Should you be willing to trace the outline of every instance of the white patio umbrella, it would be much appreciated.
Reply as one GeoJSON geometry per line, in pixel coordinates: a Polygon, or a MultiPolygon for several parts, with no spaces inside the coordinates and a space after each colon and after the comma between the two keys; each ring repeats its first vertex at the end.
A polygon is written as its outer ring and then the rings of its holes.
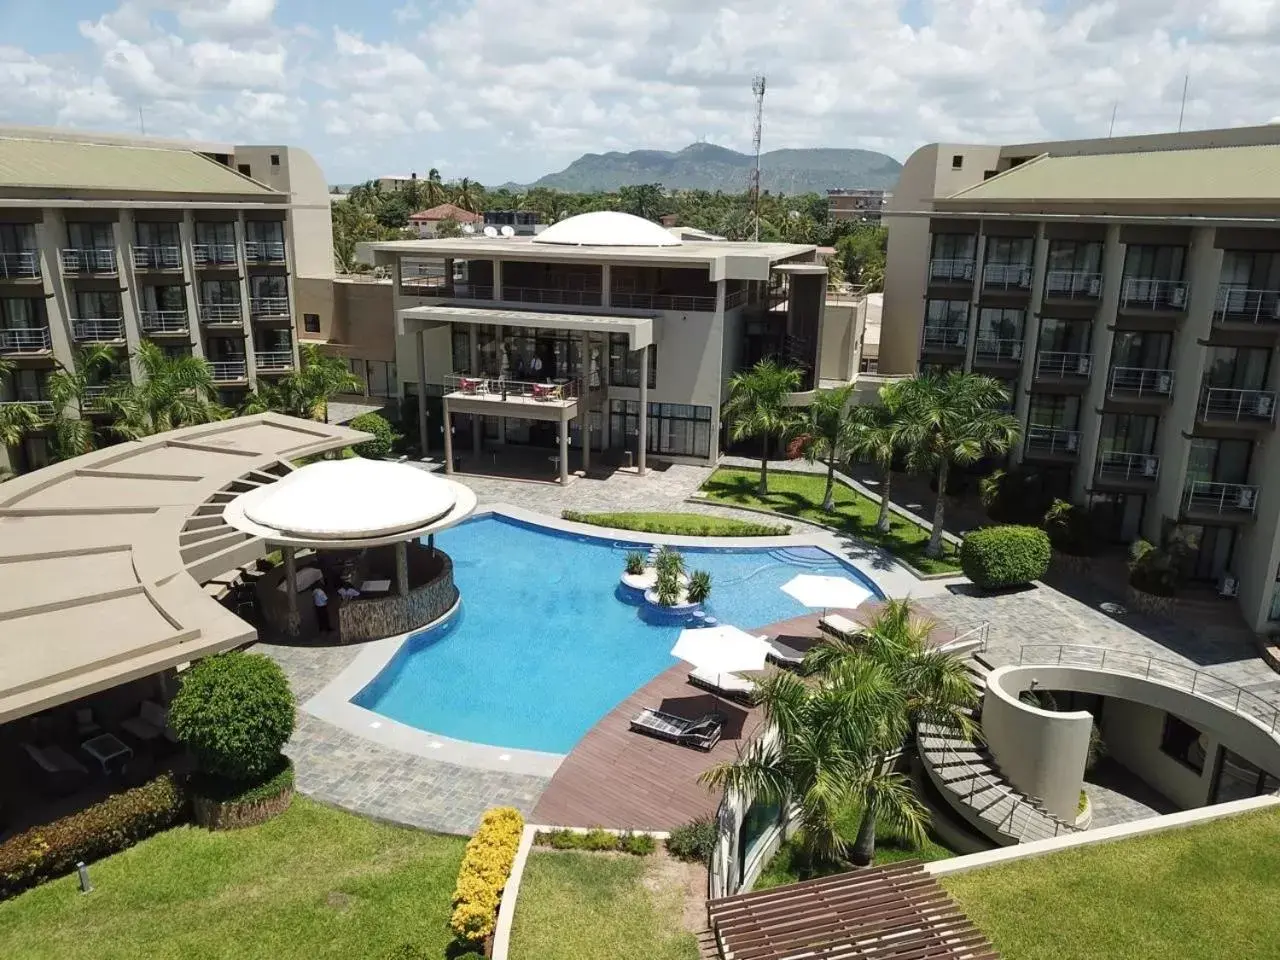
{"type": "Polygon", "coordinates": [[[674,656],[690,663],[698,670],[719,675],[741,671],[763,670],[770,648],[766,641],[729,624],[715,627],[683,629],[670,653],[674,656]]]}
{"type": "Polygon", "coordinates": [[[841,577],[804,574],[795,577],[780,588],[806,606],[818,608],[855,608],[872,596],[871,591],[855,581],[841,577]]]}

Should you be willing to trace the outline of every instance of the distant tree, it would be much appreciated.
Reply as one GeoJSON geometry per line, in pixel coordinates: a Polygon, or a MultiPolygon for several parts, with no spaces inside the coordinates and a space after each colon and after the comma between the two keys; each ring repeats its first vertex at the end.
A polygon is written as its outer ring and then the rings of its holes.
{"type": "Polygon", "coordinates": [[[841,259],[845,274],[852,283],[864,285],[872,292],[881,290],[883,286],[887,246],[887,229],[877,224],[860,224],[836,243],[837,256],[841,259]]]}
{"type": "Polygon", "coordinates": [[[456,237],[462,234],[462,230],[459,222],[455,219],[451,217],[441,220],[436,224],[435,235],[438,238],[449,238],[456,237]]]}
{"type": "Polygon", "coordinates": [[[621,187],[618,192],[618,210],[654,221],[663,215],[667,206],[665,195],[661,183],[653,183],[621,187]]]}
{"type": "Polygon", "coordinates": [[[432,207],[440,205],[447,201],[447,193],[438,169],[433,167],[429,171],[426,179],[425,198],[424,197],[426,207],[432,207]]]}
{"type": "Polygon", "coordinates": [[[801,448],[807,462],[814,463],[826,459],[827,475],[822,508],[826,513],[834,510],[834,475],[837,462],[844,458],[853,437],[853,421],[850,416],[850,404],[854,389],[852,384],[833,389],[821,391],[803,411],[802,419],[793,429],[803,441],[801,448]]]}
{"type": "Polygon", "coordinates": [[[465,177],[456,184],[453,202],[459,207],[469,212],[475,213],[479,212],[479,202],[483,189],[481,185],[465,177]]]}
{"type": "Polygon", "coordinates": [[[212,369],[205,359],[193,356],[170,357],[156,344],[144,340],[135,355],[144,377],[139,384],[123,379],[110,388],[103,398],[103,405],[114,417],[110,430],[123,439],[130,440],[153,435],[180,427],[206,423],[226,415],[213,401],[212,369]]]}

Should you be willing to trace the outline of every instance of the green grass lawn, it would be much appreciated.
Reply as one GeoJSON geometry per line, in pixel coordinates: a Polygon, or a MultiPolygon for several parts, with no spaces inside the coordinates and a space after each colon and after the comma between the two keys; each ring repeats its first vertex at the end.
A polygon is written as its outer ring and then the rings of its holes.
{"type": "Polygon", "coordinates": [[[657,855],[648,857],[578,852],[532,850],[521,884],[513,927],[510,954],[511,960],[696,960],[698,954],[695,937],[680,926],[684,900],[682,886],[662,872],[664,860],[657,855]]]}
{"type": "Polygon", "coordinates": [[[450,937],[445,925],[466,839],[389,826],[297,798],[286,813],[262,826],[237,831],[210,832],[194,827],[178,827],[89,867],[95,891],[80,895],[74,877],[61,878],[0,905],[0,954],[7,960],[64,960],[244,958],[385,958],[408,942],[421,948],[421,957],[442,957],[450,937]]]}
{"type": "Polygon", "coordinates": [[[838,482],[834,490],[835,510],[830,515],[821,509],[825,485],[825,475],[780,472],[771,470],[768,477],[769,493],[763,498],[757,494],[759,471],[737,468],[720,468],[701,487],[711,500],[729,504],[763,509],[830,527],[879,546],[909,563],[923,574],[956,573],[960,570],[956,548],[944,543],[944,556],[937,560],[924,555],[930,531],[891,512],[890,531],[885,535],[873,529],[879,513],[879,503],[838,482]]]}
{"type": "Polygon", "coordinates": [[[767,536],[782,536],[790,532],[790,526],[747,521],[692,513],[676,512],[671,513],[655,512],[585,513],[564,510],[563,519],[599,526],[625,530],[659,534],[734,537],[767,536]]]}
{"type": "Polygon", "coordinates": [[[1280,812],[1273,810],[1149,836],[1033,858],[943,879],[943,883],[1007,960],[1212,960],[1275,957],[1280,941],[1280,812]]]}

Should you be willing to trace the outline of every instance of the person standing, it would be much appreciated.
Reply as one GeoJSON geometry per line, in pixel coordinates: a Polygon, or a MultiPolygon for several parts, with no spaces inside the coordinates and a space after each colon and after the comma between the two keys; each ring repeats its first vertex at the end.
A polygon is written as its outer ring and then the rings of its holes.
{"type": "Polygon", "coordinates": [[[315,587],[312,593],[316,619],[320,632],[326,634],[331,631],[331,627],[328,603],[329,597],[321,581],[315,587]]]}

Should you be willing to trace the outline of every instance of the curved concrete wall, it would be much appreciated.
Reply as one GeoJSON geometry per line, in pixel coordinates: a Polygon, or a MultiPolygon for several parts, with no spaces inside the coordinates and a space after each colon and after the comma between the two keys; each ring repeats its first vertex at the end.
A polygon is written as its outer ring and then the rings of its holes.
{"type": "Polygon", "coordinates": [[[1004,667],[994,671],[988,676],[982,714],[982,727],[987,744],[1001,771],[1020,792],[1040,800],[1046,810],[1068,823],[1074,822],[1085,768],[1093,719],[1088,711],[1066,712],[1047,711],[1021,702],[1018,696],[1036,683],[1040,689],[1078,689],[1072,686],[1058,686],[1046,682],[1045,670],[1035,667],[1004,667]]]}

